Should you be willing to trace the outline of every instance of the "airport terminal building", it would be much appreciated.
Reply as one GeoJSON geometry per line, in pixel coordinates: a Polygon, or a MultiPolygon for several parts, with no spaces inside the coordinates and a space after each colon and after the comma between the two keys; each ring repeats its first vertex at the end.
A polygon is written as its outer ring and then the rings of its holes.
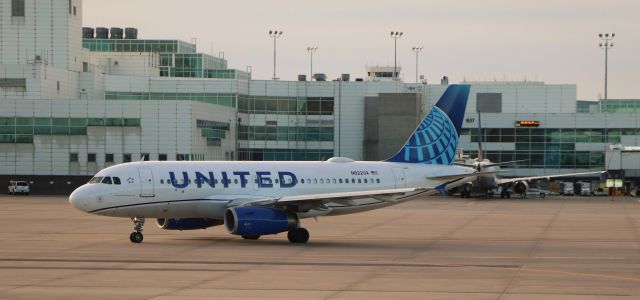
{"type": "MultiPolygon", "coordinates": [[[[226,59],[198,52],[197,45],[179,40],[141,40],[135,28],[82,28],[82,0],[54,0],[48,1],[0,0],[0,177],[6,179],[25,178],[49,184],[64,182],[72,186],[105,167],[127,161],[146,160],[323,160],[337,155],[360,160],[380,160],[392,155],[446,89],[448,79],[438,84],[404,83],[383,67],[368,67],[366,78],[351,78],[346,74],[325,79],[320,75],[310,82],[301,76],[299,81],[261,80],[253,79],[250,72],[228,68],[226,59]]],[[[460,146],[464,151],[475,155],[478,121],[482,120],[484,148],[487,157],[493,161],[526,160],[509,169],[508,175],[533,175],[606,169],[604,150],[611,144],[638,145],[640,103],[635,100],[608,101],[606,106],[598,102],[577,101],[576,84],[552,84],[525,81],[521,82],[466,82],[472,86],[460,146]]]]}

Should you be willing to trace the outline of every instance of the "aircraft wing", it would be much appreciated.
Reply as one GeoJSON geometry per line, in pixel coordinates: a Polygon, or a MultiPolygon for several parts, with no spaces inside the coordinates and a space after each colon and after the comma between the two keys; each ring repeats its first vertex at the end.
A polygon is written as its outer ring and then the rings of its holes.
{"type": "Polygon", "coordinates": [[[292,196],[286,196],[277,200],[277,203],[283,204],[304,201],[316,201],[331,202],[336,199],[343,200],[352,200],[364,198],[372,198],[381,199],[381,201],[386,201],[384,197],[403,196],[410,193],[431,190],[435,188],[402,188],[400,189],[370,190],[366,191],[344,192],[308,195],[292,196]]]}
{"type": "Polygon", "coordinates": [[[567,177],[587,175],[592,175],[601,174],[605,172],[603,171],[596,171],[594,172],[571,173],[563,174],[552,175],[538,176],[527,177],[505,178],[497,178],[496,181],[497,184],[500,185],[512,183],[520,181],[527,181],[539,179],[546,179],[562,177],[567,177]]]}
{"type": "Polygon", "coordinates": [[[259,197],[243,200],[238,198],[228,203],[226,207],[241,206],[249,206],[270,207],[292,209],[300,213],[308,213],[313,210],[316,213],[305,217],[320,215],[329,215],[346,214],[369,210],[397,204],[414,198],[419,195],[423,195],[429,192],[437,192],[437,188],[401,188],[397,189],[373,190],[329,193],[275,197],[259,197]]]}

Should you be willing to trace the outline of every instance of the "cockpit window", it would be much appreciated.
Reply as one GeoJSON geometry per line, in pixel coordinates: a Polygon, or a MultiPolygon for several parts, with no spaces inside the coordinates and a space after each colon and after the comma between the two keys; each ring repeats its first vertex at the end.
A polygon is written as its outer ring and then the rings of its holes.
{"type": "Polygon", "coordinates": [[[91,184],[100,183],[102,181],[103,177],[94,177],[87,183],[91,184]]]}
{"type": "Polygon", "coordinates": [[[112,180],[113,178],[113,183],[117,185],[120,185],[121,183],[120,178],[118,177],[113,177],[112,180]]]}
{"type": "Polygon", "coordinates": [[[102,181],[103,184],[112,184],[112,182],[111,177],[104,177],[104,179],[102,181]]]}

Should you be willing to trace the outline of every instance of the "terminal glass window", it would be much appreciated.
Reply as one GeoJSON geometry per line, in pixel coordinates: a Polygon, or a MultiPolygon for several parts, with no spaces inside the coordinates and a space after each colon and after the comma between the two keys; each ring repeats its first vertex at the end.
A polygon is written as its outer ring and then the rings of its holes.
{"type": "Polygon", "coordinates": [[[25,15],[25,0],[12,0],[12,7],[11,5],[12,12],[12,16],[15,17],[24,17],[25,15]]]}
{"type": "MultiPolygon", "coordinates": [[[[604,153],[600,151],[580,151],[578,144],[618,144],[623,136],[634,136],[638,134],[636,128],[507,128],[484,128],[481,132],[484,141],[506,143],[512,143],[515,150],[491,151],[485,151],[485,157],[495,162],[501,162],[517,160],[524,160],[514,164],[501,166],[503,168],[535,168],[558,169],[602,169],[604,165],[604,153]]],[[[470,142],[474,144],[479,140],[476,128],[462,129],[462,135],[470,136],[470,142]]],[[[470,149],[464,153],[475,158],[477,149],[470,149]]]]}
{"type": "Polygon", "coordinates": [[[245,149],[239,149],[239,160],[248,161],[322,161],[333,157],[333,150],[329,149],[251,149],[247,148],[245,149]]]}
{"type": "Polygon", "coordinates": [[[131,154],[130,153],[126,153],[124,154],[123,155],[123,162],[131,162],[132,158],[131,154]]]}
{"type": "Polygon", "coordinates": [[[105,162],[109,163],[114,162],[114,154],[112,153],[108,153],[106,154],[105,155],[105,162]]]}
{"type": "Polygon", "coordinates": [[[248,140],[252,141],[256,140],[261,141],[309,141],[334,142],[334,127],[296,127],[274,126],[247,126],[243,125],[238,127],[239,140],[248,140]]]}
{"type": "Polygon", "coordinates": [[[305,115],[334,115],[334,97],[296,97],[274,96],[258,96],[238,95],[238,111],[243,113],[264,114],[282,114],[305,115]]]}
{"type": "Polygon", "coordinates": [[[94,153],[89,153],[88,156],[88,162],[96,162],[96,154],[94,153]]]}
{"type": "Polygon", "coordinates": [[[72,162],[78,162],[78,153],[70,153],[69,157],[69,161],[72,162]]]}

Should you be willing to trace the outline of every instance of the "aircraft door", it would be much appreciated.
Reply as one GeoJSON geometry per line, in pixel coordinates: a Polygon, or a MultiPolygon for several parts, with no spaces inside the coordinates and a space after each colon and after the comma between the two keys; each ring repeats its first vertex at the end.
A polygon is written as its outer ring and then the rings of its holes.
{"type": "Polygon", "coordinates": [[[139,168],[140,182],[140,197],[155,197],[153,172],[151,168],[139,168]]]}
{"type": "Polygon", "coordinates": [[[405,188],[406,186],[406,180],[404,170],[403,168],[392,168],[395,180],[395,184],[396,188],[405,188]]]}

